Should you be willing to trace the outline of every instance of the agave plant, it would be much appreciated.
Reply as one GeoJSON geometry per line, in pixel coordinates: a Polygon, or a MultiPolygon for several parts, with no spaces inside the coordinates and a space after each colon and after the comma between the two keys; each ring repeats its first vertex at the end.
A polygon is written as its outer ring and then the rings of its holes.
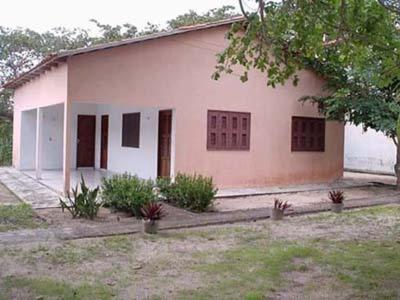
{"type": "Polygon", "coordinates": [[[343,191],[339,190],[332,190],[334,191],[330,191],[328,195],[329,199],[333,202],[332,203],[338,204],[342,204],[345,198],[344,193],[343,191]]]}
{"type": "Polygon", "coordinates": [[[62,198],[59,199],[61,208],[64,213],[65,209],[69,211],[73,219],[74,218],[80,217],[93,220],[97,215],[99,210],[102,205],[102,202],[97,200],[97,196],[99,191],[99,186],[92,190],[87,186],[82,175],[81,174],[80,193],[78,183],[75,188],[72,188],[72,198],[68,191],[65,202],[62,198]]]}
{"type": "Polygon", "coordinates": [[[275,199],[274,202],[274,209],[279,210],[283,212],[287,209],[291,207],[292,205],[287,203],[289,202],[287,201],[285,201],[285,202],[279,199],[275,199]]]}
{"type": "Polygon", "coordinates": [[[164,208],[162,204],[157,202],[150,202],[141,208],[142,215],[144,220],[153,221],[159,220],[163,218],[166,214],[164,208]]]}

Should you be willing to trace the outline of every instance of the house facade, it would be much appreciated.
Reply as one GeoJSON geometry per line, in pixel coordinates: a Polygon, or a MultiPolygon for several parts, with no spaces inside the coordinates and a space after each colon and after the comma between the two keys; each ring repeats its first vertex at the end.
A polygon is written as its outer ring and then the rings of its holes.
{"type": "Polygon", "coordinates": [[[174,176],[177,172],[194,173],[212,176],[218,187],[246,187],[332,181],[342,177],[343,170],[344,126],[340,122],[325,121],[311,104],[302,104],[297,101],[301,96],[320,93],[323,82],[311,71],[300,72],[300,81],[297,87],[289,84],[275,88],[266,87],[265,74],[254,71],[250,72],[248,82],[243,85],[235,74],[223,76],[218,82],[210,79],[216,63],[216,55],[227,46],[225,35],[233,20],[183,28],[172,32],[65,52],[51,56],[29,72],[5,85],[15,90],[13,162],[14,167],[23,170],[34,170],[39,179],[44,170],[62,170],[63,190],[69,190],[71,174],[76,169],[101,169],[119,173],[128,172],[144,178],[155,178],[159,176],[174,176]]]}

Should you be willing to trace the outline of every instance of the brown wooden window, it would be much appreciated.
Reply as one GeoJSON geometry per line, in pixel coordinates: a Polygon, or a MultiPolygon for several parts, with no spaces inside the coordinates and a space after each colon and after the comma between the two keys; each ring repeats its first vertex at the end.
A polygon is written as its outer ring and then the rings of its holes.
{"type": "Polygon", "coordinates": [[[250,119],[251,121],[250,113],[240,112],[218,111],[210,110],[208,111],[207,132],[207,150],[250,150],[250,119]]]}
{"type": "Polygon", "coordinates": [[[122,147],[130,147],[139,148],[140,130],[140,113],[128,113],[122,115],[122,147]]]}
{"type": "Polygon", "coordinates": [[[320,118],[298,117],[292,117],[292,138],[291,147],[292,151],[316,151],[323,152],[325,148],[325,119],[320,118]]]}

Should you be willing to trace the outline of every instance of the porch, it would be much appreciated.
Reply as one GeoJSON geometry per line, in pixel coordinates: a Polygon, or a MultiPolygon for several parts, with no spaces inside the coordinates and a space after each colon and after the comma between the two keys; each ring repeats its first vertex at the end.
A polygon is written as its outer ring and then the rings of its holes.
{"type": "MultiPolygon", "coordinates": [[[[82,175],[88,187],[93,188],[100,186],[103,178],[107,178],[111,176],[116,173],[107,170],[101,169],[82,169],[78,170],[71,170],[70,175],[70,179],[71,187],[74,188],[79,184],[81,180],[82,175]]],[[[57,170],[42,170],[41,178],[37,181],[59,194],[62,194],[64,185],[63,178],[63,169],[57,170]]],[[[37,180],[36,173],[33,169],[29,171],[24,171],[24,173],[33,179],[37,180]]]]}
{"type": "Polygon", "coordinates": [[[113,174],[129,172],[145,179],[154,179],[159,176],[173,176],[174,172],[175,145],[174,110],[160,107],[137,107],[133,105],[123,105],[84,103],[70,102],[32,109],[21,112],[20,143],[18,159],[15,163],[17,169],[47,186],[58,193],[67,191],[76,186],[82,175],[89,186],[93,187],[100,185],[102,177],[107,177],[113,174]]]}

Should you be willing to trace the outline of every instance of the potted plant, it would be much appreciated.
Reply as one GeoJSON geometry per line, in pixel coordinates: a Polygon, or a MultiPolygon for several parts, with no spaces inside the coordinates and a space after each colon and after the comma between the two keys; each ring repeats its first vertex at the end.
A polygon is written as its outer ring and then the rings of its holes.
{"type": "Polygon", "coordinates": [[[161,203],[157,202],[150,202],[141,208],[142,216],[143,216],[144,230],[145,233],[154,234],[158,233],[159,221],[165,216],[165,212],[164,208],[161,203]]]}
{"type": "Polygon", "coordinates": [[[344,198],[345,200],[344,192],[340,190],[332,190],[334,191],[330,191],[328,195],[329,198],[332,202],[331,207],[331,211],[337,213],[341,213],[343,209],[344,203],[343,205],[344,198]]]}
{"type": "Polygon", "coordinates": [[[274,203],[274,207],[272,210],[272,214],[271,216],[273,220],[282,220],[284,216],[284,211],[292,206],[290,203],[289,205],[287,201],[284,202],[278,199],[275,199],[274,203]]]}

